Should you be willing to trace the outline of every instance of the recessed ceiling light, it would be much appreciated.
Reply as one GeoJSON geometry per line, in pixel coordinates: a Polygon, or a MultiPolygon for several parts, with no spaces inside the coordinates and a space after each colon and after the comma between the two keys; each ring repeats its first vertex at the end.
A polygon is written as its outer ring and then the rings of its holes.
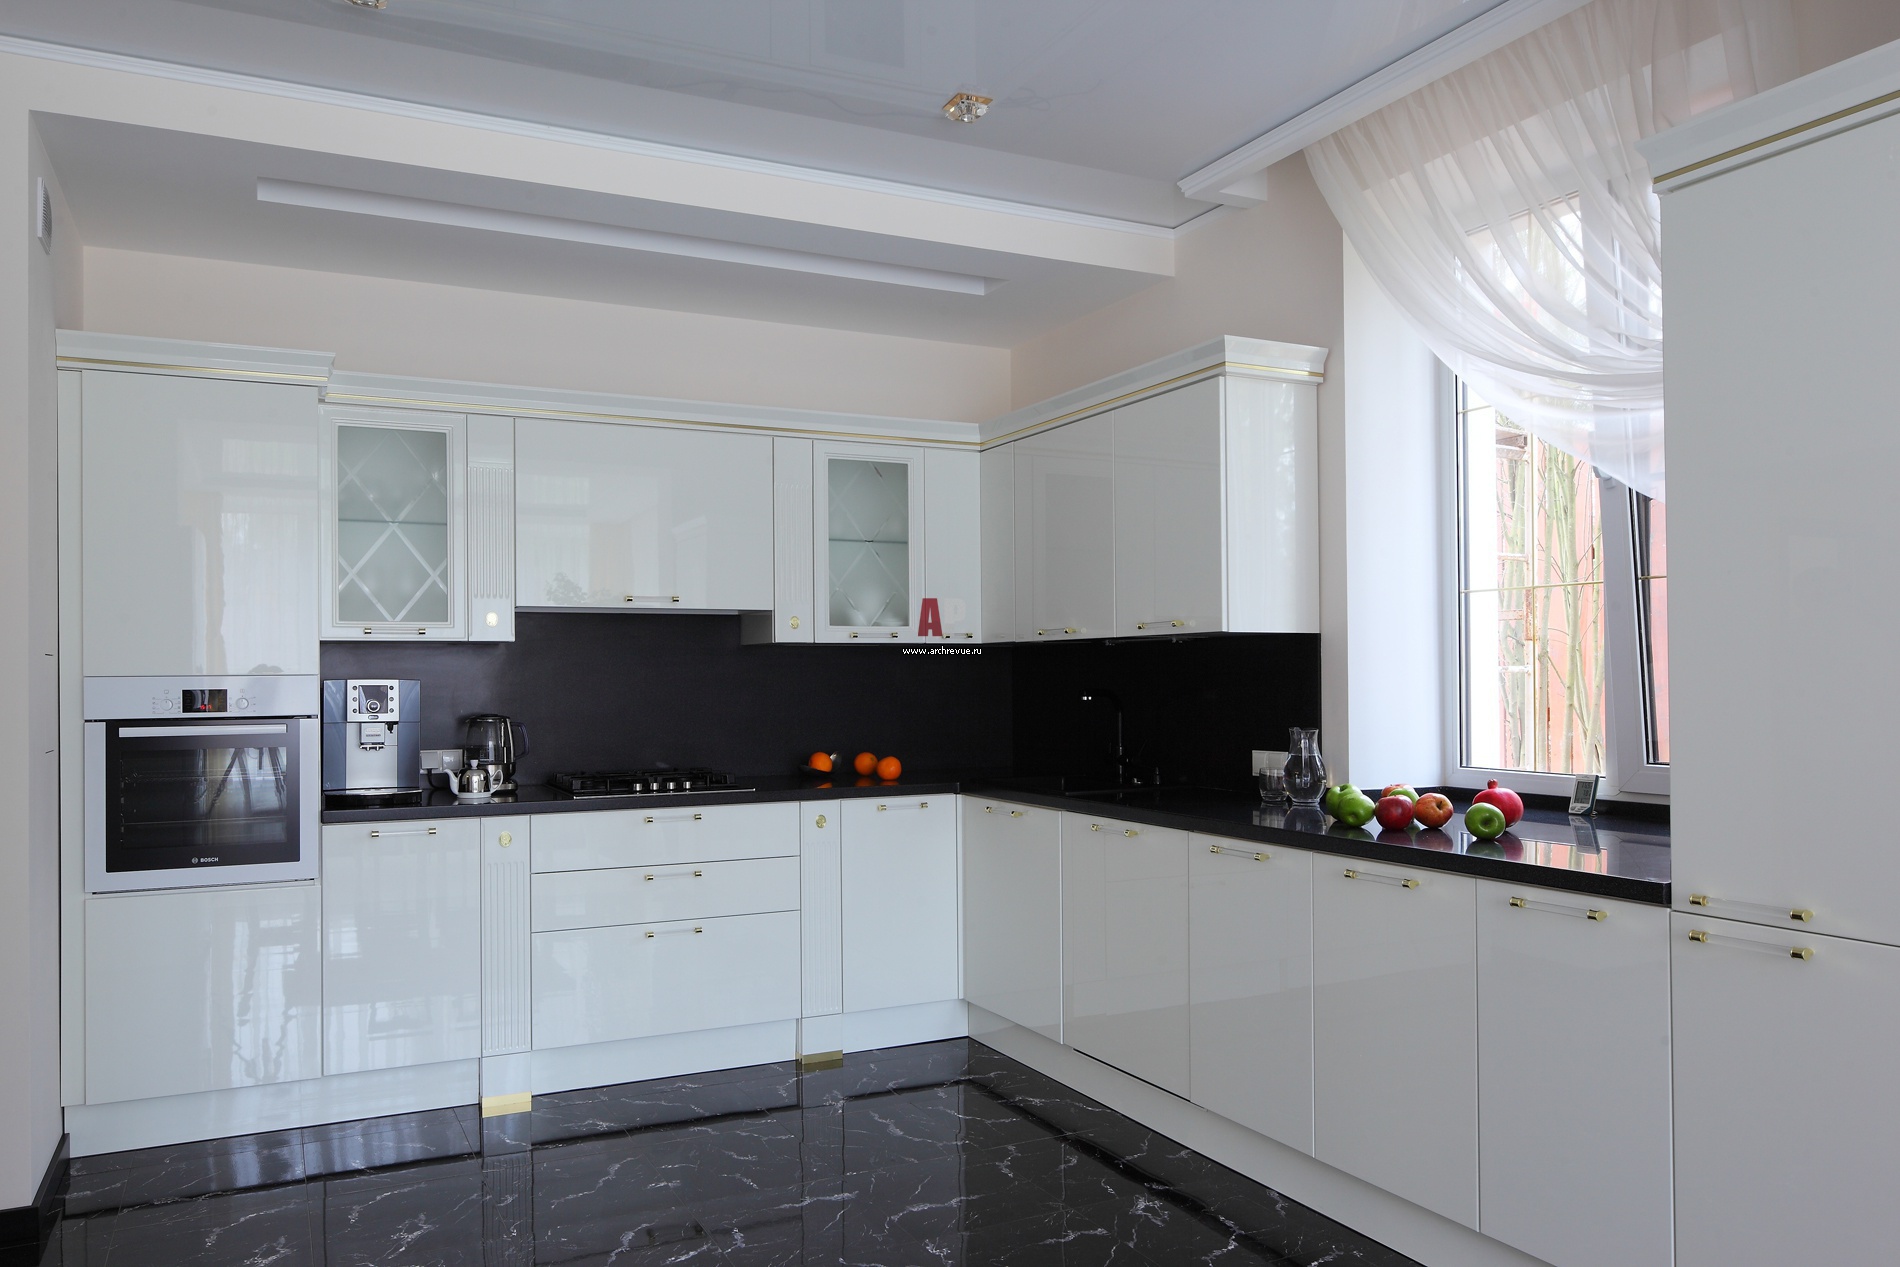
{"type": "Polygon", "coordinates": [[[990,98],[964,92],[960,92],[952,97],[942,108],[942,112],[950,119],[964,123],[973,123],[987,113],[988,108],[994,101],[990,98]]]}

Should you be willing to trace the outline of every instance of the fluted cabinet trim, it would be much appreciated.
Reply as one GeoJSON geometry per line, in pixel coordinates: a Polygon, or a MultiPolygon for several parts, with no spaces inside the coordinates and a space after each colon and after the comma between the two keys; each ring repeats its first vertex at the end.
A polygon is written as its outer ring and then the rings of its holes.
{"type": "Polygon", "coordinates": [[[803,1016],[837,1015],[842,1009],[842,819],[839,802],[805,802],[801,831],[801,915],[803,1016]]]}
{"type": "Polygon", "coordinates": [[[530,944],[531,820],[526,816],[482,820],[482,1054],[487,1056],[526,1051],[531,1046],[530,944]]]}

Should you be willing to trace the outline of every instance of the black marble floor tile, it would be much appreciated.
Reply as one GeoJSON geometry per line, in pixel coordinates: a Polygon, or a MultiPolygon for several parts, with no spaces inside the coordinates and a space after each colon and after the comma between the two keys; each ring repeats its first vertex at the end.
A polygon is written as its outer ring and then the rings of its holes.
{"type": "Polygon", "coordinates": [[[536,1097],[533,1112],[483,1120],[473,1106],[77,1161],[73,1189],[95,1212],[72,1211],[40,1267],[260,1266],[273,1267],[544,1267],[1183,1267],[1318,1267],[1323,1264],[1405,1267],[1410,1261],[977,1042],[960,1040],[848,1057],[843,1068],[804,1074],[788,1063],[536,1097]]]}

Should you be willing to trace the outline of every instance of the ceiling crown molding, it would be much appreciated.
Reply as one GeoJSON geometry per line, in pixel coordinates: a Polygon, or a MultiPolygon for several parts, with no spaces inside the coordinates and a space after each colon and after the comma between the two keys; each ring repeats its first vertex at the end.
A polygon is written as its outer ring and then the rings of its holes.
{"type": "Polygon", "coordinates": [[[1187,197],[1245,207],[1257,205],[1267,197],[1264,182],[1257,179],[1268,167],[1450,73],[1581,7],[1588,0],[1507,0],[1394,63],[1182,179],[1177,185],[1187,197]]]}

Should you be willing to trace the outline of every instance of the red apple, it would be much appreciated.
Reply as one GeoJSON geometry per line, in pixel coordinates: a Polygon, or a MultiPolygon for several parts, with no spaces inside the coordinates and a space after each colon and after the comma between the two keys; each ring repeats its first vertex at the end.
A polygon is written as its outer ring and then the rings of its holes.
{"type": "Polygon", "coordinates": [[[1510,789],[1500,787],[1496,780],[1490,780],[1486,788],[1474,797],[1474,803],[1493,805],[1503,813],[1506,827],[1513,825],[1523,818],[1524,806],[1520,796],[1510,789]]]}
{"type": "Polygon", "coordinates": [[[1440,793],[1426,793],[1419,798],[1414,808],[1415,820],[1428,829],[1440,828],[1453,817],[1455,810],[1452,802],[1440,793]]]}
{"type": "Polygon", "coordinates": [[[1413,803],[1402,796],[1391,795],[1380,798],[1375,807],[1375,817],[1381,826],[1388,830],[1402,829],[1412,822],[1414,811],[1413,803]]]}

